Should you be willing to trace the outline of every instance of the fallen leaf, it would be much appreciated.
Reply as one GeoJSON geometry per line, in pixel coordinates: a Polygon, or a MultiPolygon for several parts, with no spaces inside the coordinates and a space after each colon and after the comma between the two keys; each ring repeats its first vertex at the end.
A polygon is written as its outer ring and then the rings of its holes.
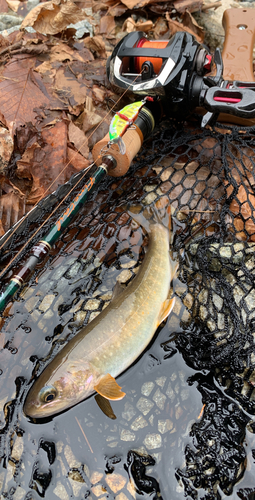
{"type": "Polygon", "coordinates": [[[130,33],[130,32],[137,31],[141,31],[146,32],[150,31],[153,27],[153,22],[149,20],[144,22],[143,21],[139,21],[135,22],[131,16],[124,21],[122,28],[122,31],[130,33]]]}
{"type": "Polygon", "coordinates": [[[102,34],[110,35],[114,35],[115,33],[116,26],[114,18],[112,15],[105,15],[107,16],[102,16],[100,20],[99,33],[102,34]]]}
{"type": "Polygon", "coordinates": [[[169,14],[167,11],[166,16],[166,20],[167,18],[169,28],[172,36],[176,33],[180,31],[187,32],[191,34],[196,38],[199,43],[202,43],[204,39],[204,33],[203,28],[202,28],[195,26],[195,23],[190,22],[190,18],[191,14],[184,13],[184,17],[186,25],[184,23],[180,23],[171,19],[169,14]]]}
{"type": "Polygon", "coordinates": [[[65,67],[61,66],[58,70],[56,74],[55,83],[55,90],[62,101],[69,105],[73,107],[84,103],[88,92],[88,88],[83,82],[79,82],[69,67],[65,67]]]}
{"type": "Polygon", "coordinates": [[[20,5],[20,1],[18,0],[6,0],[6,1],[8,5],[12,11],[17,12],[20,5]]]}
{"type": "Polygon", "coordinates": [[[203,0],[176,0],[173,4],[174,7],[178,13],[183,14],[187,11],[186,10],[190,12],[197,12],[201,11],[201,9],[204,3],[203,0]]]}
{"type": "Polygon", "coordinates": [[[3,13],[8,12],[9,9],[8,4],[6,0],[0,0],[0,12],[3,13]]]}
{"type": "Polygon", "coordinates": [[[10,192],[1,195],[0,200],[0,233],[4,234],[7,230],[19,220],[25,213],[25,197],[23,197],[16,191],[13,188],[10,192]]]}
{"type": "Polygon", "coordinates": [[[105,44],[103,39],[102,36],[98,35],[93,37],[88,37],[84,40],[84,44],[87,49],[92,50],[90,51],[96,55],[96,56],[100,58],[102,57],[106,57],[105,44]]]}
{"type": "Polygon", "coordinates": [[[63,170],[66,165],[67,147],[67,127],[66,122],[62,121],[50,128],[42,130],[40,140],[36,141],[27,148],[21,159],[17,163],[17,175],[20,177],[26,177],[30,176],[33,180],[32,188],[26,203],[35,204],[45,195],[54,191],[59,185],[64,183],[69,178],[68,169],[63,170]]]}
{"type": "Polygon", "coordinates": [[[67,26],[72,23],[74,24],[86,18],[86,14],[80,9],[70,0],[53,0],[41,3],[32,9],[25,18],[22,23],[20,29],[30,26],[40,33],[54,35],[59,33],[66,29],[67,26]]]}
{"type": "Polygon", "coordinates": [[[35,63],[35,59],[22,56],[18,56],[6,64],[0,76],[0,113],[1,121],[7,125],[12,135],[14,135],[16,128],[20,125],[29,122],[35,123],[37,114],[36,107],[44,107],[50,104],[50,98],[40,76],[35,74],[33,70],[35,63]]]}
{"type": "Polygon", "coordinates": [[[134,8],[139,8],[143,7],[151,2],[149,1],[151,0],[121,0],[124,5],[129,9],[132,10],[134,8]]]}
{"type": "Polygon", "coordinates": [[[89,151],[88,144],[88,140],[83,131],[72,122],[70,122],[68,130],[69,141],[73,143],[79,152],[86,158],[88,157],[89,151]]]}
{"type": "Polygon", "coordinates": [[[89,166],[90,162],[89,160],[84,158],[83,156],[69,147],[67,147],[67,157],[70,170],[70,174],[73,173],[77,172],[89,166]],[[72,169],[74,170],[72,172],[71,168],[72,169]]]}
{"type": "Polygon", "coordinates": [[[85,109],[81,116],[79,118],[79,123],[82,123],[82,128],[85,133],[92,129],[92,128],[100,123],[102,119],[100,115],[92,111],[85,109]]]}

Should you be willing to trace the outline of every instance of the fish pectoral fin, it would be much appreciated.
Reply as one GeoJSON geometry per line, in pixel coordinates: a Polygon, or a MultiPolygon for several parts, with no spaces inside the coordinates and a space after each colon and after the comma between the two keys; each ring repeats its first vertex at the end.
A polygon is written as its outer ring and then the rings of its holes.
{"type": "Polygon", "coordinates": [[[116,415],[114,413],[110,403],[108,399],[104,398],[102,395],[98,394],[95,397],[95,399],[99,407],[104,414],[108,417],[112,419],[116,419],[116,415]]]}
{"type": "Polygon", "coordinates": [[[105,374],[100,380],[96,386],[94,386],[94,390],[100,394],[102,396],[107,399],[112,400],[118,400],[122,399],[125,395],[125,393],[121,391],[121,387],[117,384],[116,380],[109,374],[105,374]]]}
{"type": "Polygon", "coordinates": [[[174,306],[175,300],[175,296],[172,300],[168,299],[163,302],[160,313],[158,319],[158,326],[168,317],[172,310],[174,306]]]}

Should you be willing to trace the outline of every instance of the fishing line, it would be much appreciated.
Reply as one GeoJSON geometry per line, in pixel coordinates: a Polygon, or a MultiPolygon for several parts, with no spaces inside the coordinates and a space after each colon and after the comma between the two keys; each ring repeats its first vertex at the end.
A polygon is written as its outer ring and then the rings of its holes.
{"type": "MultiPolygon", "coordinates": [[[[92,136],[95,131],[101,126],[123,97],[127,93],[129,89],[137,79],[137,78],[141,76],[142,72],[138,74],[129,86],[121,95],[119,98],[109,110],[99,123],[94,130],[87,139],[83,142],[78,150],[74,152],[72,157],[66,164],[58,175],[48,187],[44,193],[32,209],[23,216],[15,228],[0,247],[0,251],[18,229],[23,222],[29,215],[37,206],[41,200],[45,197],[45,193],[47,193],[56,181],[60,176],[72,162],[77,155],[85,144],[92,136]]],[[[21,248],[17,253],[9,262],[0,273],[0,277],[7,271],[10,266],[23,251],[26,247],[33,239],[43,226],[49,221],[52,216],[64,202],[76,187],[83,179],[89,170],[95,165],[97,160],[95,160],[92,164],[85,168],[82,176],[68,192],[51,213],[40,226],[27,241],[21,248]]],[[[100,157],[99,154],[97,159],[100,157]]]]}

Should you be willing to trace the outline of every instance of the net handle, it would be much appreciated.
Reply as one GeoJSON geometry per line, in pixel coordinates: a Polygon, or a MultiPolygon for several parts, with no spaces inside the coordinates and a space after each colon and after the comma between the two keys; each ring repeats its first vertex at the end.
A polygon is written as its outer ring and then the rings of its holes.
{"type": "Polygon", "coordinates": [[[255,9],[245,9],[234,8],[225,10],[222,22],[225,32],[225,39],[222,54],[224,66],[223,76],[225,80],[239,80],[249,82],[254,81],[253,66],[253,50],[255,39],[255,9]]]}

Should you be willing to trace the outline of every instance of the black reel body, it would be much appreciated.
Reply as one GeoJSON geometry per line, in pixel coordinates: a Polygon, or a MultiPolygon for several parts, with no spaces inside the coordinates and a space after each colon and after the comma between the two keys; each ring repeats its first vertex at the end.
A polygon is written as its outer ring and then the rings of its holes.
{"type": "Polygon", "coordinates": [[[167,104],[167,114],[174,116],[186,115],[188,111],[192,109],[199,104],[199,96],[203,82],[203,76],[211,70],[212,62],[212,56],[204,46],[198,43],[192,35],[182,32],[176,33],[170,40],[150,41],[144,32],[134,32],[123,38],[117,45],[107,63],[107,75],[110,83],[123,90],[128,90],[136,95],[158,97],[167,104]],[[192,84],[195,76],[196,80],[196,88],[200,92],[192,92],[192,84]]]}

